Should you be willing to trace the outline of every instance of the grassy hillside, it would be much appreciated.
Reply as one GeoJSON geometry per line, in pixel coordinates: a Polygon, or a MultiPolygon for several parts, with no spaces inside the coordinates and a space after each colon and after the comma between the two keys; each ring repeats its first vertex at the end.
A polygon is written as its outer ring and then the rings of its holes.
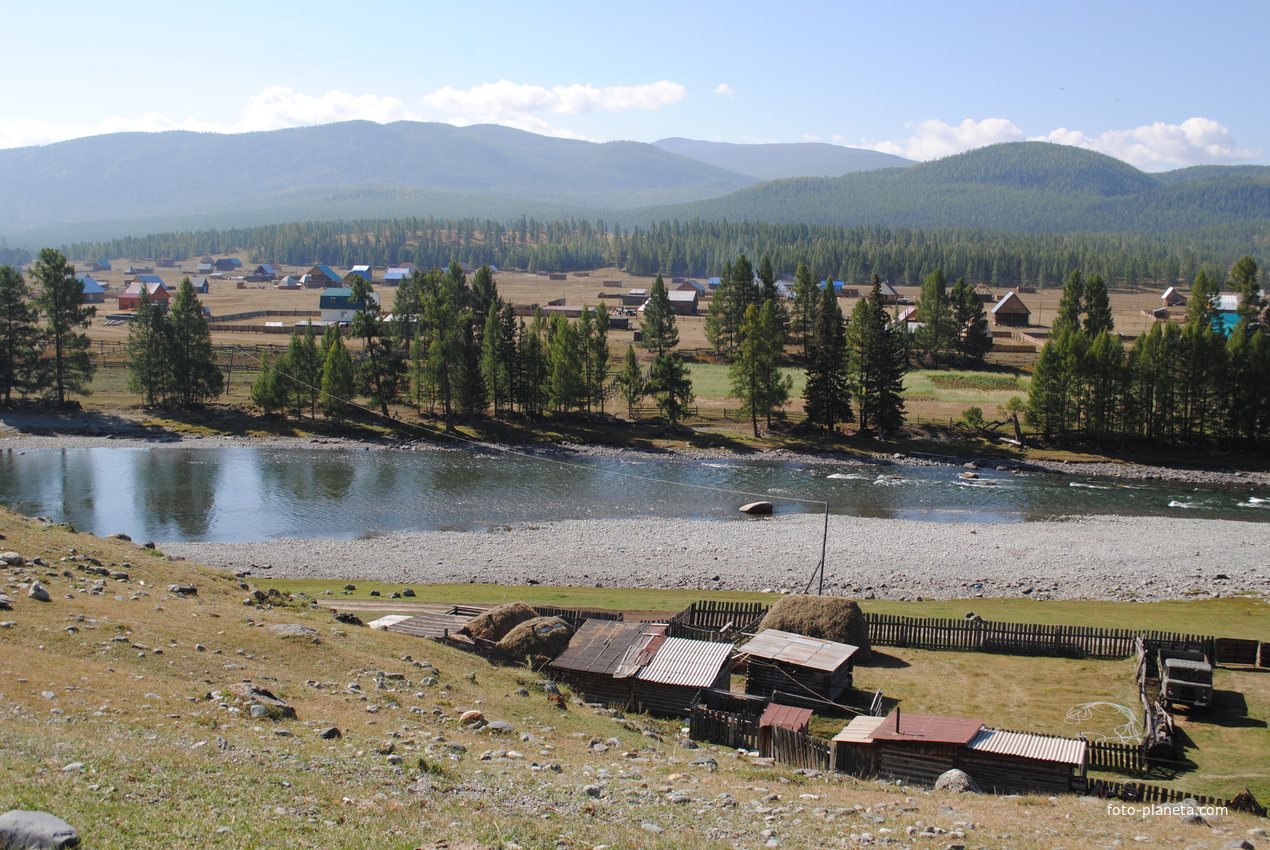
{"type": "Polygon", "coordinates": [[[823,143],[735,144],[675,138],[668,138],[652,143],[658,148],[721,168],[765,180],[773,180],[794,177],[833,177],[856,172],[892,167],[907,167],[914,162],[890,154],[823,143]]]}
{"type": "MultiPolygon", "coordinates": [[[[1257,824],[1245,816],[1213,818],[1211,826],[1179,825],[1176,816],[1127,821],[1108,816],[1104,803],[1036,798],[959,797],[766,766],[717,747],[685,748],[676,722],[594,710],[570,699],[561,709],[548,704],[539,675],[518,667],[495,667],[478,658],[411,637],[344,625],[303,596],[249,594],[275,588],[171,559],[124,541],[97,538],[0,512],[0,548],[20,552],[26,563],[2,569],[13,609],[0,614],[0,807],[49,810],[78,827],[87,847],[139,850],[177,846],[411,848],[442,840],[479,842],[474,847],[762,847],[773,836],[783,847],[839,845],[862,833],[904,835],[928,825],[966,832],[966,844],[1048,849],[1057,834],[1084,846],[1104,846],[1127,832],[1154,840],[1223,841],[1257,824]],[[295,720],[255,717],[229,687],[247,679],[295,707],[295,720]],[[459,725],[459,714],[472,707],[515,728],[502,735],[459,725]],[[284,623],[310,627],[309,637],[284,637],[268,627],[284,623]],[[52,595],[49,602],[30,600],[24,590],[38,579],[52,595]],[[196,596],[169,593],[172,582],[197,587],[196,596]],[[717,761],[717,768],[690,762],[703,754],[717,761]],[[96,575],[97,565],[128,577],[96,575]],[[333,725],[341,737],[321,737],[333,725]]],[[[1072,697],[1054,683],[1080,679],[1087,695],[1126,700],[1122,662],[1029,662],[995,656],[895,651],[893,667],[868,668],[859,674],[916,709],[973,711],[1023,722],[1064,709],[1072,697]]],[[[1264,721],[1270,711],[1264,676],[1230,673],[1219,685],[1246,694],[1247,724],[1204,730],[1202,772],[1179,776],[1180,787],[1225,794],[1249,784],[1261,796],[1267,791],[1264,721]]],[[[479,602],[510,589],[471,587],[466,601],[479,602]]],[[[1235,599],[1207,604],[1208,616],[1230,616],[1235,599]]],[[[570,601],[592,602],[578,589],[570,601]]]]}

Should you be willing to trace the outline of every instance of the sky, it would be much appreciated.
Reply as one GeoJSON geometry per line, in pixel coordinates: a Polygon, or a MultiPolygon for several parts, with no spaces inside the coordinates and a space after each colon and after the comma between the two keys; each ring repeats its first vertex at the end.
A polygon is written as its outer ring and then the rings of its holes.
{"type": "Polygon", "coordinates": [[[211,3],[49,0],[6,5],[0,149],[122,131],[249,132],[356,119],[502,124],[537,133],[599,142],[677,137],[736,143],[813,141],[872,149],[925,161],[1002,141],[1045,140],[1091,148],[1153,172],[1200,164],[1270,163],[1269,71],[1259,36],[1270,24],[1270,4],[1259,0],[1028,3],[839,2],[662,2],[457,2],[362,0],[356,3],[217,0],[211,3]]]}

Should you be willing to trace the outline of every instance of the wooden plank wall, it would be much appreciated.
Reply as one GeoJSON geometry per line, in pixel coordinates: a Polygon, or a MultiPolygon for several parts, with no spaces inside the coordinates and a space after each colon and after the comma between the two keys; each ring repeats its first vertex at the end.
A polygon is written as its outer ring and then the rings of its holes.
{"type": "Polygon", "coordinates": [[[758,718],[747,718],[737,714],[711,710],[699,704],[693,706],[690,721],[690,737],[694,740],[706,741],[715,744],[732,748],[742,747],[752,750],[757,749],[758,731],[758,718]]]}
{"type": "Polygon", "coordinates": [[[1149,770],[1150,764],[1143,745],[1112,742],[1096,742],[1090,741],[1087,745],[1087,769],[1109,771],[1121,773],[1143,775],[1149,770]]]}
{"type": "Polygon", "coordinates": [[[1112,798],[1132,802],[1171,804],[1190,800],[1201,806],[1223,807],[1265,816],[1266,810],[1250,797],[1244,800],[1224,799],[1203,795],[1193,794],[1180,789],[1168,788],[1140,783],[1117,783],[1100,780],[1094,780],[1089,783],[1088,795],[1105,799],[1112,798]]]}
{"type": "Polygon", "coordinates": [[[831,762],[832,742],[827,740],[774,725],[771,729],[772,758],[777,762],[799,768],[824,771],[829,770],[831,762]]]}

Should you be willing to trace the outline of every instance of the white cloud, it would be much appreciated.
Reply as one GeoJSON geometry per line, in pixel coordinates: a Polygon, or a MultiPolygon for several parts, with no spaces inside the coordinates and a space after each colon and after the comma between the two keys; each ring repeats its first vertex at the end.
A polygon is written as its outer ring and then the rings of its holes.
{"type": "Polygon", "coordinates": [[[732,87],[725,83],[721,83],[713,90],[716,95],[729,98],[736,98],[737,94],[732,87]]]}
{"type": "Polygon", "coordinates": [[[352,95],[335,89],[317,97],[281,87],[269,87],[248,99],[238,121],[226,124],[199,120],[193,117],[177,120],[154,111],[136,118],[109,117],[88,125],[58,125],[30,120],[0,122],[0,148],[45,144],[76,138],[118,132],[154,132],[179,129],[202,132],[236,133],[320,124],[359,119],[382,123],[400,120],[420,120],[397,98],[372,95],[352,95]]]}
{"type": "Polygon", "coordinates": [[[1259,156],[1260,151],[1238,148],[1228,129],[1217,121],[1201,117],[1192,117],[1179,124],[1154,123],[1126,130],[1114,130],[1091,136],[1080,131],[1061,128],[1033,139],[1060,143],[1094,150],[1120,159],[1140,168],[1153,170],[1202,164],[1216,164],[1242,161],[1259,156]]]}
{"type": "Polygon", "coordinates": [[[653,83],[631,86],[594,87],[589,84],[577,84],[547,88],[501,80],[462,90],[445,87],[425,96],[422,101],[433,108],[452,113],[473,113],[488,119],[502,120],[508,117],[539,113],[574,115],[595,112],[653,111],[687,98],[687,90],[680,84],[665,80],[653,83]]]}
{"type": "Polygon", "coordinates": [[[917,160],[929,160],[1000,142],[1024,140],[1024,132],[1008,120],[1000,118],[989,118],[978,122],[968,118],[957,125],[949,125],[937,119],[931,119],[906,125],[915,129],[915,134],[902,142],[886,141],[868,145],[872,149],[917,160]]]}
{"type": "Polygon", "coordinates": [[[809,133],[803,133],[801,138],[805,142],[822,142],[822,137],[809,133]]]}
{"type": "MultiPolygon", "coordinates": [[[[1114,130],[1091,136],[1079,130],[1060,128],[1043,135],[1028,136],[1008,119],[992,118],[976,121],[969,118],[954,126],[934,118],[906,125],[916,131],[907,140],[863,144],[868,148],[917,160],[934,159],[1001,142],[1028,140],[1047,141],[1090,149],[1118,158],[1142,169],[1153,170],[1200,164],[1245,161],[1259,156],[1261,151],[1238,148],[1227,127],[1211,119],[1193,116],[1180,124],[1155,123],[1125,130],[1114,130]]],[[[841,136],[833,136],[835,143],[845,143],[841,136]]]]}

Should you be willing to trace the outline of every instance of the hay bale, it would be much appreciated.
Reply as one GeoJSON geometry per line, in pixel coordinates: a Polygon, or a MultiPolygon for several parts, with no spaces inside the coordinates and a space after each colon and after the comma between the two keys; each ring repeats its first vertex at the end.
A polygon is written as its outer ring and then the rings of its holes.
{"type": "Polygon", "coordinates": [[[519,624],[500,640],[497,645],[500,650],[521,657],[530,657],[536,661],[541,659],[550,660],[561,654],[568,646],[573,631],[565,620],[557,617],[538,617],[519,624]]]}
{"type": "Polygon", "coordinates": [[[538,616],[536,611],[523,602],[515,602],[493,608],[469,621],[459,632],[470,637],[496,642],[500,640],[519,624],[538,616]]]}
{"type": "Polygon", "coordinates": [[[774,629],[859,647],[858,660],[866,660],[871,654],[868,624],[857,602],[846,598],[808,595],[790,595],[778,600],[763,619],[758,630],[774,629]]]}

